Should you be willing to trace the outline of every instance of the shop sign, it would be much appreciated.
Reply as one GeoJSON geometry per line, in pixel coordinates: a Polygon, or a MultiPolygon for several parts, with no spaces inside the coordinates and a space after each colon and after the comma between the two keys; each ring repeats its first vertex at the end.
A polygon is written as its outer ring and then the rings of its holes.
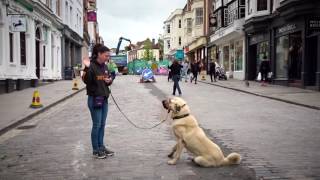
{"type": "Polygon", "coordinates": [[[11,16],[11,21],[10,23],[11,27],[11,31],[16,32],[26,32],[27,30],[27,26],[26,22],[27,24],[26,16],[24,15],[8,15],[11,16]]]}
{"type": "Polygon", "coordinates": [[[320,18],[311,18],[313,19],[309,19],[307,23],[308,31],[307,30],[308,35],[310,35],[314,33],[320,32],[320,18]]]}
{"type": "Polygon", "coordinates": [[[320,29],[320,19],[312,19],[308,21],[308,25],[309,29],[313,30],[314,29],[320,29]]]}
{"type": "Polygon", "coordinates": [[[97,20],[97,16],[95,11],[89,11],[91,12],[87,12],[88,23],[89,22],[96,22],[97,20]]]}
{"type": "Polygon", "coordinates": [[[296,25],[294,24],[288,24],[278,29],[278,33],[280,34],[292,31],[296,29],[296,25]]]}

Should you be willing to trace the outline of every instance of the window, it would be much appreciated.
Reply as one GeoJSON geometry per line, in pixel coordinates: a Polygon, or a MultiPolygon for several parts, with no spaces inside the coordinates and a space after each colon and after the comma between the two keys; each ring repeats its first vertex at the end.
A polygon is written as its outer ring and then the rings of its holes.
{"type": "Polygon", "coordinates": [[[170,40],[167,40],[167,48],[170,49],[170,40]]]}
{"type": "Polygon", "coordinates": [[[181,37],[179,37],[179,42],[178,40],[179,45],[180,47],[182,43],[181,42],[181,37]]]}
{"type": "Polygon", "coordinates": [[[73,16],[72,7],[70,5],[70,19],[69,24],[70,22],[69,27],[71,27],[73,23],[72,20],[73,16]]]}
{"type": "Polygon", "coordinates": [[[21,65],[26,65],[26,41],[25,32],[20,32],[20,51],[21,49],[20,55],[20,59],[21,65]]]}
{"type": "Polygon", "coordinates": [[[167,28],[167,33],[170,33],[170,25],[168,23],[167,28]]]}
{"type": "Polygon", "coordinates": [[[287,68],[288,70],[288,62],[289,56],[288,58],[289,50],[289,37],[287,36],[283,36],[276,39],[276,77],[279,78],[283,78],[287,79],[288,77],[288,73],[287,68]]]}
{"type": "Polygon", "coordinates": [[[10,53],[10,59],[9,59],[11,64],[12,62],[13,64],[14,58],[13,51],[14,47],[13,42],[14,44],[14,35],[11,31],[9,34],[9,39],[10,53]]]}
{"type": "Polygon", "coordinates": [[[196,14],[195,25],[199,25],[203,24],[203,8],[196,8],[196,14]]]}
{"type": "Polygon", "coordinates": [[[228,9],[224,9],[224,26],[228,26],[228,20],[229,22],[228,18],[229,20],[228,13],[228,9]]]}
{"type": "Polygon", "coordinates": [[[187,18],[187,33],[191,33],[192,31],[192,19],[191,18],[187,18]]]}
{"type": "Polygon", "coordinates": [[[248,15],[250,15],[252,11],[251,6],[251,0],[247,0],[248,6],[247,7],[248,11],[248,15]]]}
{"type": "Polygon", "coordinates": [[[267,10],[267,2],[268,4],[267,0],[257,0],[257,11],[260,11],[267,10]]]}
{"type": "Polygon", "coordinates": [[[217,29],[221,27],[222,27],[222,16],[221,11],[220,9],[217,13],[216,18],[217,16],[217,29]]]}
{"type": "Polygon", "coordinates": [[[240,10],[239,13],[239,18],[244,18],[245,16],[245,7],[240,7],[239,10],[240,10]]]}
{"type": "Polygon", "coordinates": [[[61,13],[60,8],[60,0],[56,0],[56,13],[59,17],[60,16],[62,15],[59,13],[61,13]]]}
{"type": "Polygon", "coordinates": [[[179,28],[181,28],[181,19],[179,19],[179,28]]]}
{"type": "Polygon", "coordinates": [[[69,10],[68,6],[68,2],[66,2],[65,5],[65,15],[64,15],[66,20],[66,24],[68,24],[68,19],[69,21],[68,15],[69,17],[68,10],[69,10]]]}
{"type": "Polygon", "coordinates": [[[234,66],[235,71],[242,71],[243,69],[243,41],[237,41],[235,44],[235,68],[234,66]]]}
{"type": "Polygon", "coordinates": [[[46,46],[43,46],[43,67],[47,66],[46,65],[46,46]]]}
{"type": "Polygon", "coordinates": [[[239,5],[241,6],[245,6],[245,0],[239,0],[239,5]]]}

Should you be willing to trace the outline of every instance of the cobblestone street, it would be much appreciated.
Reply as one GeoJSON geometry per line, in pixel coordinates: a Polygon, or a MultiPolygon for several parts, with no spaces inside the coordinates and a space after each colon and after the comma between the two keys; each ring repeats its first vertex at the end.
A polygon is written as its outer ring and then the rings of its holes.
{"type": "MultiPolygon", "coordinates": [[[[40,114],[18,127],[0,136],[0,179],[124,179],[163,179],[168,180],[219,179],[319,179],[320,167],[318,163],[319,159],[320,111],[238,92],[201,83],[195,84],[181,82],[182,96],[188,103],[193,113],[210,138],[220,145],[225,154],[232,152],[239,152],[242,156],[243,162],[238,166],[215,168],[201,168],[196,166],[187,158],[191,156],[185,151],[176,166],[167,165],[167,155],[176,141],[170,129],[170,120],[151,130],[143,130],[135,128],[123,117],[110,98],[105,141],[111,149],[116,152],[115,156],[101,160],[93,159],[90,139],[91,121],[89,111],[86,104],[87,98],[84,91],[40,114]]],[[[111,88],[113,95],[123,112],[136,124],[143,127],[151,127],[167,116],[162,107],[161,101],[172,93],[172,82],[167,82],[166,77],[157,77],[157,83],[138,84],[138,76],[118,76],[111,88]]]]}

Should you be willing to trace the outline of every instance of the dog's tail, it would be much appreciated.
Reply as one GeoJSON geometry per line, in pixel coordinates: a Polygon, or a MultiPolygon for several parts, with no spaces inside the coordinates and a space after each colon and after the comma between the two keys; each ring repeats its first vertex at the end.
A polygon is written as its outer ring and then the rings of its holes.
{"type": "Polygon", "coordinates": [[[232,153],[230,154],[226,157],[225,157],[223,161],[223,165],[229,165],[240,164],[241,158],[241,156],[237,153],[232,153]]]}

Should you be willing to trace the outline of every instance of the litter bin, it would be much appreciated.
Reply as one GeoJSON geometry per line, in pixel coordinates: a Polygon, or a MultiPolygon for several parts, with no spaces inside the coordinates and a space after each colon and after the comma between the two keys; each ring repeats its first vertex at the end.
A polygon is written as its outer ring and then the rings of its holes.
{"type": "Polygon", "coordinates": [[[71,67],[65,67],[64,72],[64,79],[67,80],[72,80],[73,78],[73,68],[71,67]]]}

